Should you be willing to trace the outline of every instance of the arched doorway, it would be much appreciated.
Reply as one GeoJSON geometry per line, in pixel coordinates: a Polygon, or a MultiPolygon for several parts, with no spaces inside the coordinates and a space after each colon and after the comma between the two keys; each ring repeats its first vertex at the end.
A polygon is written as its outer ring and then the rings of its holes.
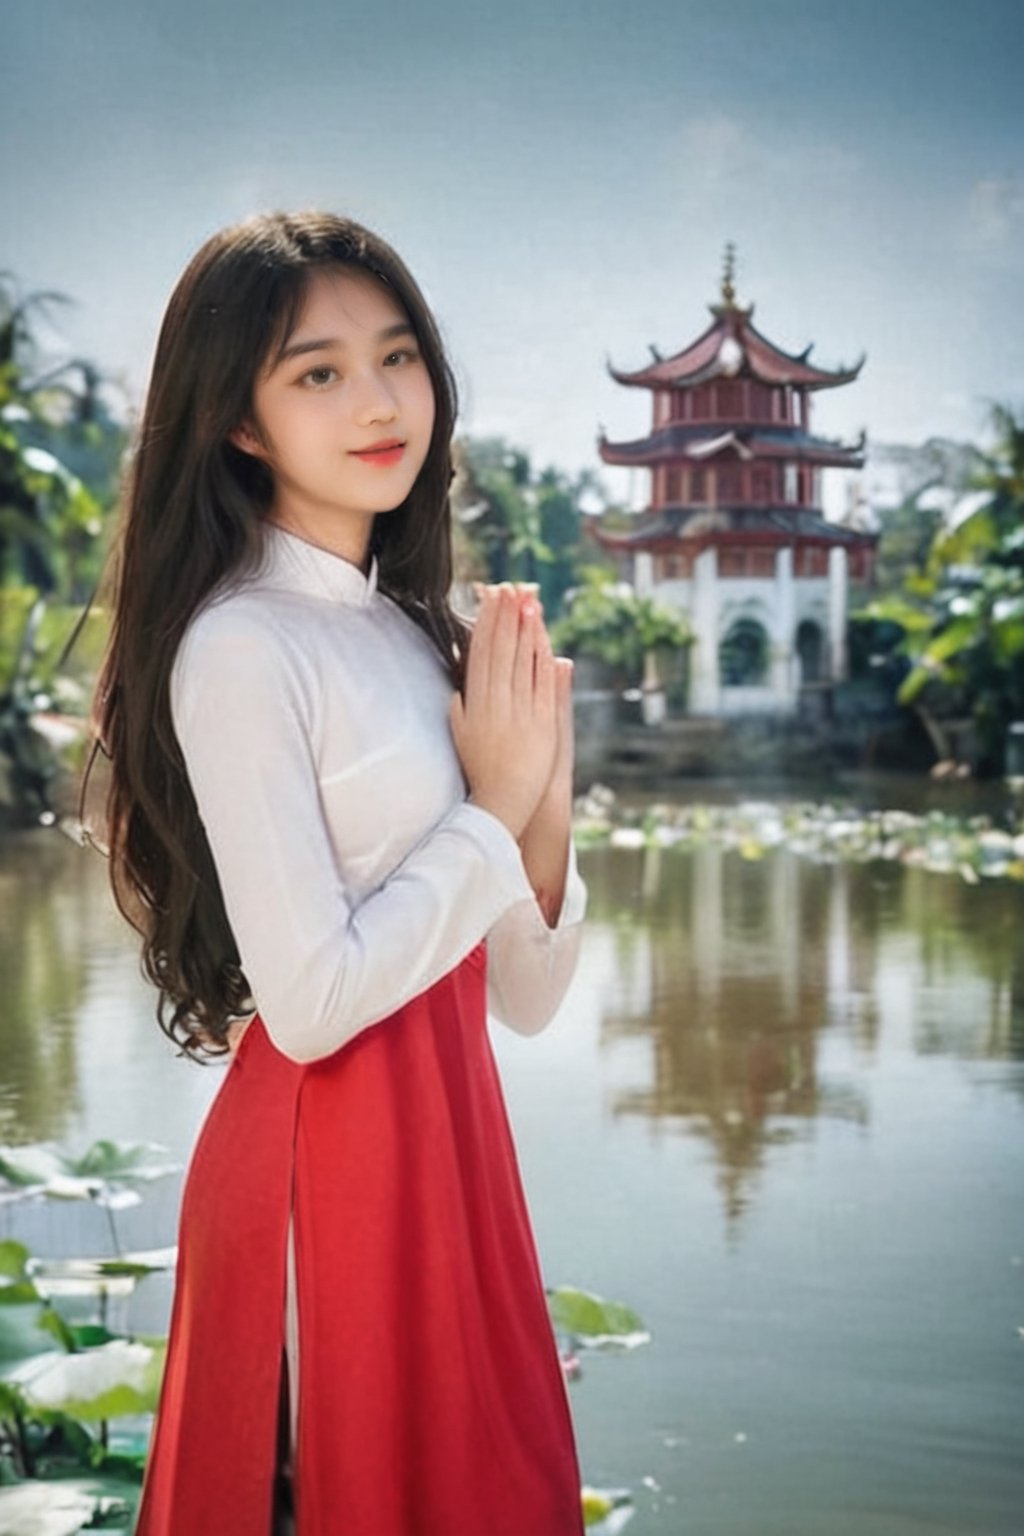
{"type": "Polygon", "coordinates": [[[812,620],[803,620],[796,630],[795,645],[800,667],[800,684],[804,685],[821,681],[823,676],[824,638],[821,627],[812,620]]]}
{"type": "Polygon", "coordinates": [[[755,687],[767,683],[769,647],[768,636],[763,626],[752,618],[743,617],[735,620],[720,643],[719,650],[719,664],[721,684],[726,687],[755,687]]]}

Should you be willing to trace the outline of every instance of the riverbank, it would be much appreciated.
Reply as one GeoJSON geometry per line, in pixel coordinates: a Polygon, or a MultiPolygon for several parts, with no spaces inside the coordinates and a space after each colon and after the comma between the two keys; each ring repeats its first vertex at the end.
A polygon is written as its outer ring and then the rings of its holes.
{"type": "Polygon", "coordinates": [[[926,774],[936,761],[934,749],[910,713],[776,716],[734,716],[689,715],[667,718],[656,724],[644,724],[609,692],[582,692],[575,704],[576,761],[580,775],[623,787],[659,780],[714,779],[726,774],[756,778],[812,775],[869,769],[896,769],[926,774]]]}

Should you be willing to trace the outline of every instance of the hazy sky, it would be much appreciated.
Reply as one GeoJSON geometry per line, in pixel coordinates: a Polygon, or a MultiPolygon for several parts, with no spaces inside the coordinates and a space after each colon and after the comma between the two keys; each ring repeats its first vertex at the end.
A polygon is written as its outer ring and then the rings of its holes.
{"type": "Polygon", "coordinates": [[[830,368],[868,352],[859,382],[815,397],[814,426],[824,434],[917,442],[933,435],[984,436],[987,397],[1024,405],[1024,113],[1021,88],[1024,8],[1017,0],[733,0],[728,4],[623,0],[438,0],[353,6],[346,0],[7,0],[0,72],[2,231],[0,262],[27,289],[58,287],[77,301],[63,323],[69,346],[120,373],[141,395],[162,310],[185,260],[213,230],[258,208],[323,206],[375,226],[403,254],[436,310],[462,387],[462,429],[503,433],[546,465],[595,466],[598,423],[615,439],[647,431],[650,396],[612,383],[604,359],[629,369],[648,360],[647,342],[674,352],[703,329],[718,291],[724,243],[736,241],[738,299],[755,303],[754,323],[789,351],[815,343],[812,359],[830,368]]]}

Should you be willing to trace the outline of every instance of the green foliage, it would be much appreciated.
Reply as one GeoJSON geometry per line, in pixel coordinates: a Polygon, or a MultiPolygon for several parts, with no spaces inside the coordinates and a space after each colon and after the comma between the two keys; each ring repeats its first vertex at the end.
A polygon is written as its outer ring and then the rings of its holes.
{"type": "Polygon", "coordinates": [[[476,577],[489,582],[510,581],[536,582],[549,620],[559,612],[565,592],[576,582],[583,551],[581,500],[602,498],[601,486],[594,472],[586,471],[573,479],[551,466],[536,475],[527,454],[501,438],[461,438],[457,444],[460,475],[452,495],[457,541],[461,551],[461,563],[476,577]]]}
{"type": "Polygon", "coordinates": [[[127,1524],[133,1510],[144,1467],[145,1453],[112,1452],[107,1445],[107,1420],[125,1415],[153,1414],[157,1406],[167,1344],[164,1338],[120,1336],[97,1324],[68,1324],[34,1282],[47,1266],[18,1241],[0,1242],[0,1484],[15,1484],[0,1488],[0,1530],[69,1531],[127,1524]],[[98,1437],[89,1431],[88,1424],[98,1425],[98,1437]]]}
{"type": "Polygon", "coordinates": [[[0,1285],[0,1372],[6,1375],[11,1367],[19,1362],[32,1359],[52,1349],[54,1333],[44,1324],[44,1315],[49,1311],[49,1304],[36,1288],[30,1279],[24,1277],[10,1280],[0,1285]]]}
{"type": "Polygon", "coordinates": [[[29,1251],[26,1246],[12,1239],[0,1240],[0,1279],[8,1282],[27,1279],[27,1262],[29,1251]]]}
{"type": "Polygon", "coordinates": [[[77,1159],[53,1143],[41,1142],[15,1147],[0,1146],[0,1178],[12,1188],[60,1199],[107,1199],[114,1189],[160,1178],[176,1170],[179,1165],[165,1156],[166,1149],[158,1143],[133,1143],[103,1139],[94,1143],[77,1159]]]}
{"type": "Polygon", "coordinates": [[[646,653],[660,648],[675,649],[692,644],[693,636],[688,621],[677,613],[647,597],[640,597],[626,586],[610,581],[605,570],[587,567],[582,571],[582,584],[574,592],[567,615],[553,626],[551,632],[552,645],[557,652],[574,656],[587,655],[596,657],[612,668],[622,670],[629,683],[640,683],[646,653]]]}
{"type": "Polygon", "coordinates": [[[472,562],[478,574],[488,581],[538,581],[538,567],[554,558],[543,538],[537,501],[528,456],[499,438],[459,440],[458,451],[461,474],[454,500],[455,511],[472,553],[472,562]]]}
{"type": "Polygon", "coordinates": [[[895,695],[899,703],[918,709],[935,727],[932,735],[941,736],[941,718],[969,714],[976,722],[983,751],[983,768],[999,771],[1008,724],[1024,717],[1024,428],[1004,406],[992,409],[997,443],[991,452],[977,455],[980,464],[950,515],[935,531],[922,563],[906,575],[901,592],[878,597],[850,615],[853,623],[896,624],[901,637],[892,650],[909,664],[895,695]]]}
{"type": "Polygon", "coordinates": [[[555,1325],[578,1342],[594,1347],[612,1345],[623,1347],[649,1342],[650,1336],[640,1316],[628,1306],[573,1287],[563,1286],[548,1291],[549,1310],[555,1325]]]}
{"type": "Polygon", "coordinates": [[[70,1351],[53,1352],[34,1362],[30,1375],[23,1368],[22,1385],[26,1401],[32,1409],[58,1411],[84,1423],[99,1423],[115,1417],[155,1412],[164,1365],[166,1344],[162,1339],[109,1337],[101,1342],[70,1351]]]}
{"type": "Polygon", "coordinates": [[[44,371],[31,320],[33,312],[56,302],[68,302],[63,294],[37,294],[19,298],[9,277],[0,273],[0,587],[21,582],[70,602],[82,601],[96,580],[101,560],[104,506],[112,501],[127,433],[107,412],[100,399],[101,377],[95,368],[76,359],[44,371]],[[82,467],[79,474],[69,466],[71,457],[82,467]],[[78,377],[75,386],[68,381],[69,373],[78,377]]]}

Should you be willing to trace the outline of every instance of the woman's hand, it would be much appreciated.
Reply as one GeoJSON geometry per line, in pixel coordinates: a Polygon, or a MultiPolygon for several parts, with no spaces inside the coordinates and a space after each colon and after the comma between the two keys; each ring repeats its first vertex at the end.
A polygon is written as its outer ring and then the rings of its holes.
{"type": "Polygon", "coordinates": [[[508,582],[482,589],[481,607],[473,627],[466,670],[465,698],[457,692],[451,702],[450,721],[454,742],[474,802],[498,816],[519,840],[551,780],[558,742],[556,668],[536,599],[522,600],[508,582]]]}

